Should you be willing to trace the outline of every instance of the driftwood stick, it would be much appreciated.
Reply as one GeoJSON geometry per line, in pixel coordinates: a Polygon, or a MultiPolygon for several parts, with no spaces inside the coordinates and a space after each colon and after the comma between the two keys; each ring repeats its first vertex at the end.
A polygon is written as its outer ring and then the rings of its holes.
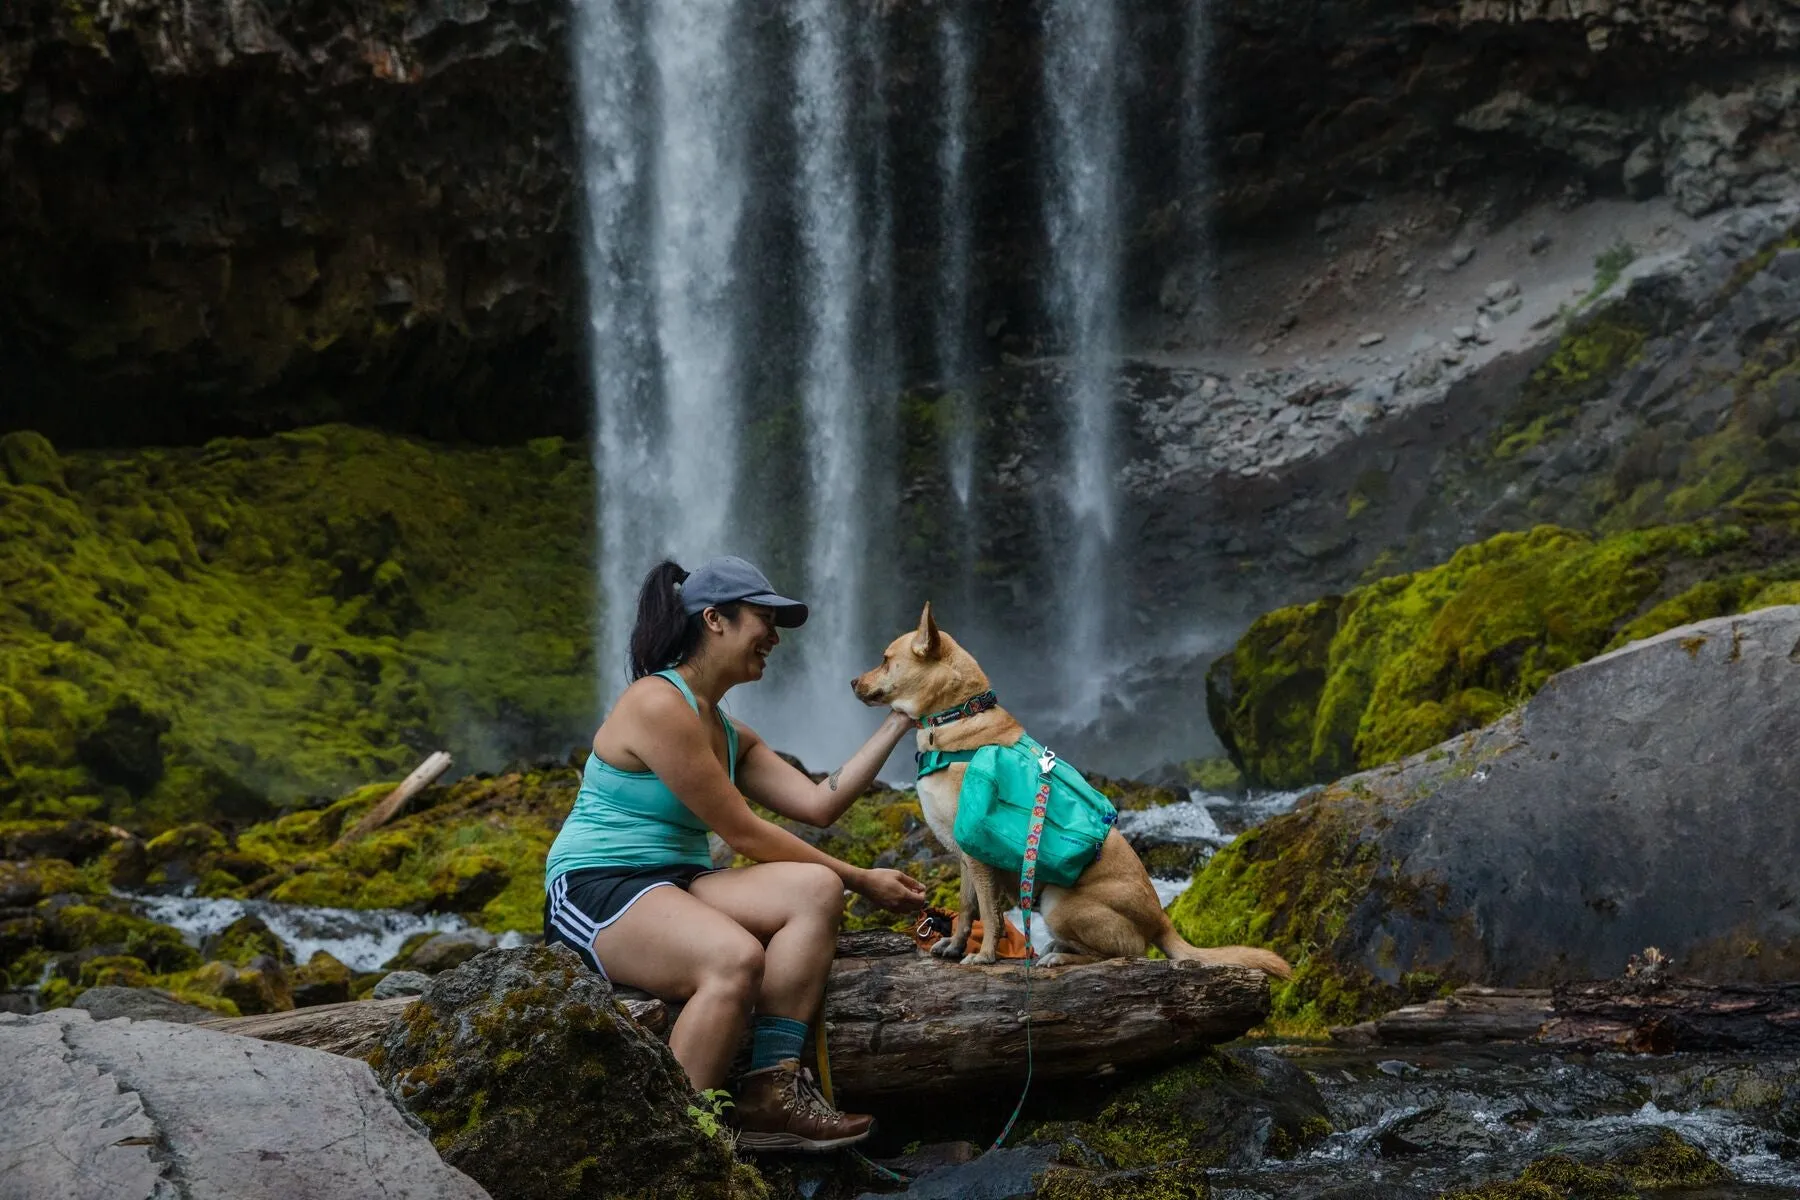
{"type": "Polygon", "coordinates": [[[443,775],[453,763],[452,755],[444,751],[436,751],[429,756],[398,786],[372,808],[348,832],[341,835],[336,843],[339,847],[352,843],[392,820],[401,813],[412,798],[443,775]]]}
{"type": "MultiPolygon", "coordinates": [[[[1025,966],[964,967],[917,953],[903,934],[856,934],[840,939],[840,947],[860,954],[835,960],[827,987],[825,1013],[835,1088],[846,1097],[860,1099],[1016,1086],[1025,1075],[1025,966]]],[[[1030,969],[1031,1035],[1038,1079],[1099,1077],[1134,1065],[1165,1061],[1241,1035],[1266,1018],[1270,1002],[1267,976],[1247,968],[1123,958],[1076,967],[1030,969]]],[[[363,1001],[203,1023],[208,1028],[365,1058],[412,1000],[363,1001]]],[[[621,988],[618,997],[639,1023],[664,1035],[680,1008],[621,988]]]]}

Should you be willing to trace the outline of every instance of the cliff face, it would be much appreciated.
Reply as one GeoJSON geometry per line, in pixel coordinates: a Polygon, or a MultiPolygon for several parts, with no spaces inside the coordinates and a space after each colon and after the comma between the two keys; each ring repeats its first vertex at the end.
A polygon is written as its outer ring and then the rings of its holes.
{"type": "MultiPolygon", "coordinates": [[[[0,14],[0,357],[10,391],[0,428],[38,428],[65,444],[182,441],[336,418],[482,441],[585,428],[580,213],[565,4],[559,0],[302,0],[281,6],[245,0],[19,0],[0,14]]],[[[1570,3],[1566,0],[1325,0],[1312,4],[1227,0],[1215,6],[1204,92],[1212,151],[1209,183],[1171,169],[1180,143],[1184,3],[1158,0],[1130,8],[1128,41],[1140,51],[1125,81],[1132,305],[1153,309],[1165,268],[1204,211],[1219,231],[1264,232],[1300,212],[1405,187],[1443,187],[1508,174],[1602,192],[1671,190],[1690,212],[1764,198],[1794,186],[1796,72],[1785,61],[1800,42],[1800,3],[1570,3]]],[[[1024,3],[981,7],[971,157],[978,178],[976,311],[1010,318],[983,343],[987,354],[1043,348],[1032,315],[1039,273],[1038,9],[1024,3]]],[[[938,70],[934,37],[942,5],[910,0],[877,9],[883,75],[860,136],[885,139],[893,172],[897,313],[927,312],[934,283],[938,70]]],[[[784,22],[764,14],[745,39],[746,56],[781,46],[784,22]]],[[[913,375],[926,368],[923,347],[907,345],[913,375]]]]}
{"type": "Polygon", "coordinates": [[[279,7],[248,0],[30,0],[0,13],[0,273],[0,367],[10,379],[4,426],[37,428],[73,443],[175,442],[334,417],[486,439],[570,424],[575,328],[568,317],[578,289],[562,4],[447,0],[397,5],[313,0],[279,7]]]}

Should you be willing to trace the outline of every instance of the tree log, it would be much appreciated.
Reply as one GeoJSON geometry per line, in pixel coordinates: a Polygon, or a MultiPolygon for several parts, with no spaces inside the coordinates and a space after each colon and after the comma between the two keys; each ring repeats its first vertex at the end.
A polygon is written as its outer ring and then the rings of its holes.
{"type": "MultiPolygon", "coordinates": [[[[1015,1086],[1025,1079],[1027,970],[1024,966],[965,967],[918,953],[903,934],[856,934],[840,938],[840,950],[858,954],[834,961],[824,1006],[835,1090],[850,1099],[1015,1086]]],[[[1269,982],[1261,972],[1244,968],[1133,959],[1062,968],[1031,968],[1029,975],[1030,1032],[1037,1080],[1098,1076],[1139,1063],[1161,1062],[1241,1035],[1267,1017],[1269,982]]],[[[403,997],[314,1007],[281,1013],[205,1022],[203,1027],[365,1058],[412,999],[403,997]]],[[[637,1020],[660,1035],[680,1008],[622,988],[618,997],[637,1020]]]]}
{"type": "Polygon", "coordinates": [[[1715,985],[1686,979],[1650,984],[1622,979],[1565,985],[1552,990],[1462,988],[1446,999],[1406,1007],[1359,1025],[1331,1031],[1335,1040],[1360,1045],[1410,1045],[1458,1042],[1515,1041],[1587,1051],[1666,1052],[1752,1049],[1772,1053],[1800,1052],[1800,983],[1715,985]]]}
{"type": "MultiPolygon", "coordinates": [[[[349,1057],[367,1058],[415,997],[402,996],[385,999],[346,1002],[245,1017],[218,1019],[199,1023],[201,1027],[272,1041],[314,1048],[349,1057]]],[[[632,1017],[656,1034],[665,1033],[668,1022],[667,1007],[657,1000],[620,997],[632,1017]]]]}

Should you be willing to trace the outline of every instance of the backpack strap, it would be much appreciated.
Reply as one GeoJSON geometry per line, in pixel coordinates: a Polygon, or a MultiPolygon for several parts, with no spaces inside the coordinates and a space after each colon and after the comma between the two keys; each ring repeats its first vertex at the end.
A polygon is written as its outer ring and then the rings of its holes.
{"type": "Polygon", "coordinates": [[[915,752],[918,778],[922,779],[945,769],[958,762],[967,763],[976,756],[977,749],[963,750],[932,750],[915,752]]]}

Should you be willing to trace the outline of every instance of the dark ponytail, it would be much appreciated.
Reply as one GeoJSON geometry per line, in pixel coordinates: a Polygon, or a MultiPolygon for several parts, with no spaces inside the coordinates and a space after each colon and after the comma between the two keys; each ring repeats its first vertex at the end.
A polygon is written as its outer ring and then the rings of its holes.
{"type": "Polygon", "coordinates": [[[690,654],[698,640],[699,618],[685,615],[678,586],[687,578],[688,572],[672,561],[666,560],[653,567],[646,577],[639,593],[636,621],[629,642],[629,674],[632,681],[668,667],[690,654]]]}

